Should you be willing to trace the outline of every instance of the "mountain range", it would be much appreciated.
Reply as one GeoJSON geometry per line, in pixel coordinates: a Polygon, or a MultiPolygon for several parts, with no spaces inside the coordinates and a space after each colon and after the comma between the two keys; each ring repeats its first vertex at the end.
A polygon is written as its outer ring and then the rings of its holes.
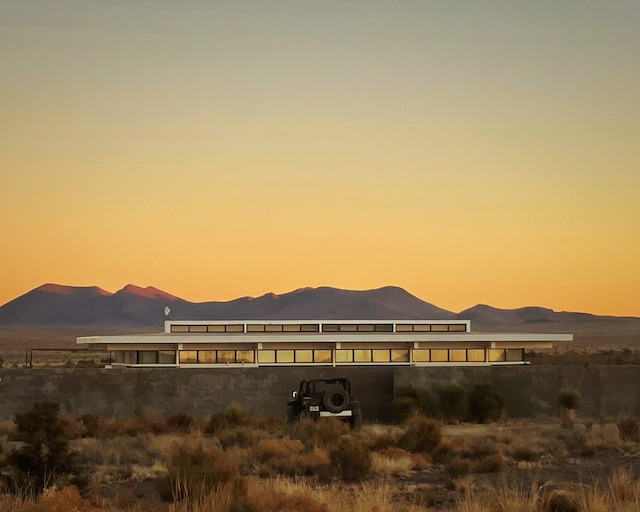
{"type": "Polygon", "coordinates": [[[270,293],[257,297],[244,297],[222,302],[191,302],[151,286],[144,288],[130,284],[114,293],[106,291],[96,286],[78,287],[55,284],[45,284],[26,293],[0,307],[0,326],[162,326],[165,307],[169,307],[172,319],[382,319],[471,319],[472,330],[527,330],[565,332],[613,324],[629,323],[640,326],[640,318],[630,317],[600,316],[576,312],[558,312],[542,307],[525,307],[514,309],[501,309],[481,304],[457,313],[443,309],[420,299],[399,287],[390,286],[362,291],[347,290],[328,287],[304,288],[278,295],[270,293]]]}

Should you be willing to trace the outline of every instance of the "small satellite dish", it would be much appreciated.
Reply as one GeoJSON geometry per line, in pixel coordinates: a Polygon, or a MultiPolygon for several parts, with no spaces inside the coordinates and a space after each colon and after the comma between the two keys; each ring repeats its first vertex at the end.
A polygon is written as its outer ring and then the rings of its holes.
{"type": "Polygon", "coordinates": [[[169,307],[165,305],[164,312],[165,317],[169,317],[170,315],[170,311],[171,311],[169,307]]]}

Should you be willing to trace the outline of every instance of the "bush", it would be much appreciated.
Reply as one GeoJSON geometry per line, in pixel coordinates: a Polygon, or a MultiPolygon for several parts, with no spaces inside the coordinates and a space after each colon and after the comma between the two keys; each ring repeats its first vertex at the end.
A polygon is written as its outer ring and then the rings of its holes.
{"type": "Polygon", "coordinates": [[[166,421],[168,430],[171,432],[188,433],[193,427],[195,423],[192,416],[186,413],[177,413],[168,417],[166,421]]]}
{"type": "Polygon", "coordinates": [[[217,431],[244,425],[248,422],[247,414],[243,407],[235,403],[231,403],[224,412],[213,413],[210,417],[204,428],[204,432],[207,434],[215,434],[217,431]]]}
{"type": "Polygon", "coordinates": [[[45,401],[33,403],[32,409],[22,414],[16,414],[14,420],[16,427],[15,439],[23,443],[20,447],[14,449],[10,452],[7,462],[11,470],[10,486],[16,493],[33,495],[41,493],[43,489],[71,476],[74,472],[75,468],[74,460],[67,435],[68,425],[61,416],[58,402],[45,401]]]}
{"type": "Polygon", "coordinates": [[[345,422],[341,421],[336,418],[324,418],[318,421],[314,421],[310,419],[304,419],[295,424],[291,432],[292,437],[303,442],[308,449],[320,448],[324,448],[328,449],[336,443],[340,437],[349,433],[349,425],[345,422]]]}
{"type": "Polygon", "coordinates": [[[640,441],[640,424],[637,418],[630,417],[625,418],[621,418],[617,423],[617,427],[619,432],[620,438],[624,441],[631,441],[636,442],[640,441]]]}
{"type": "Polygon", "coordinates": [[[84,427],[85,435],[87,437],[97,437],[101,430],[101,423],[100,419],[97,415],[91,414],[82,414],[78,419],[84,427]]]}
{"type": "Polygon", "coordinates": [[[406,387],[401,387],[397,389],[392,405],[393,417],[396,422],[400,422],[404,421],[414,414],[424,412],[425,399],[421,392],[411,386],[406,387]]]}
{"type": "Polygon", "coordinates": [[[490,385],[486,384],[476,384],[472,390],[469,399],[469,416],[471,420],[481,423],[485,423],[488,421],[496,421],[500,418],[504,409],[504,401],[500,395],[491,389],[490,385]]]}
{"type": "Polygon", "coordinates": [[[439,409],[440,413],[444,418],[461,420],[467,417],[469,406],[467,397],[464,390],[460,385],[454,383],[442,387],[439,391],[439,409]]]}
{"type": "Polygon", "coordinates": [[[218,448],[208,448],[199,440],[198,442],[185,442],[174,446],[172,451],[168,468],[168,475],[158,481],[158,491],[162,499],[166,501],[201,501],[213,492],[225,485],[232,485],[235,495],[241,496],[246,493],[244,482],[240,477],[238,467],[232,462],[224,451],[218,448]]]}
{"type": "Polygon", "coordinates": [[[399,440],[398,445],[402,448],[413,453],[422,452],[431,453],[441,441],[441,422],[426,418],[422,416],[414,416],[408,421],[406,430],[399,440]]]}
{"type": "Polygon", "coordinates": [[[372,459],[369,449],[363,441],[350,435],[346,435],[341,437],[330,451],[330,459],[340,477],[346,481],[358,481],[367,476],[371,469],[372,463],[372,459]]]}

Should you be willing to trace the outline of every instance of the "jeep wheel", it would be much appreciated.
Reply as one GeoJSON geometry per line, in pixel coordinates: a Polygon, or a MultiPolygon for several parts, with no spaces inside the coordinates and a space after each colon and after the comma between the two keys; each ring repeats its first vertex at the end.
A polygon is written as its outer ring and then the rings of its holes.
{"type": "Polygon", "coordinates": [[[323,397],[323,402],[326,408],[329,412],[336,413],[342,412],[349,406],[350,400],[348,393],[342,387],[333,387],[326,390],[323,397]]]}

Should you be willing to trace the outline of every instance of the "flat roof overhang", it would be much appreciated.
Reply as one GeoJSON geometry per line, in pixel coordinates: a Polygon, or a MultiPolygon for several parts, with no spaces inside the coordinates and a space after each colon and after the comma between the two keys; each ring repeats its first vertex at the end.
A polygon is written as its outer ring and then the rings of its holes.
{"type": "Polygon", "coordinates": [[[433,343],[453,343],[457,344],[482,342],[491,343],[493,348],[508,348],[508,345],[524,345],[549,346],[550,342],[573,341],[573,334],[522,333],[370,333],[258,333],[172,334],[168,333],[77,337],[77,344],[120,346],[135,345],[151,345],[202,344],[253,345],[260,343],[267,345],[285,343],[299,345],[318,343],[336,344],[341,343],[368,343],[372,344],[387,343],[429,345],[433,343]]]}

